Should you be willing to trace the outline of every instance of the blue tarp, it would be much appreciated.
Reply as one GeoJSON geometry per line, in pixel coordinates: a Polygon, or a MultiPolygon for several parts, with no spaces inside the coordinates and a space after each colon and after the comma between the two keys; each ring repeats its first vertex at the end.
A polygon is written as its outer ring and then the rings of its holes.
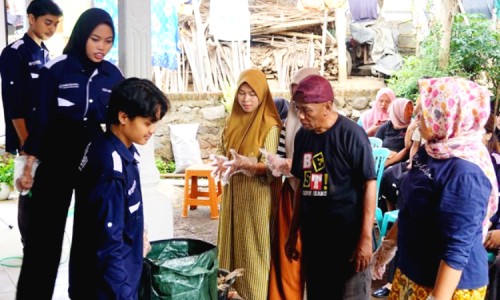
{"type": "MultiPolygon", "coordinates": [[[[482,14],[489,19],[493,18],[492,17],[492,11],[495,5],[494,0],[462,0],[464,8],[467,13],[475,13],[482,14]]],[[[496,0],[497,3],[500,0],[496,0]]]]}
{"type": "Polygon", "coordinates": [[[174,70],[178,69],[177,56],[180,51],[179,40],[178,19],[176,5],[174,0],[151,0],[151,9],[152,15],[151,20],[152,64],[154,66],[158,66],[169,69],[174,70]]]}
{"type": "Polygon", "coordinates": [[[117,0],[94,0],[94,7],[100,8],[108,12],[112,17],[115,29],[115,34],[114,43],[112,48],[108,54],[106,55],[106,59],[118,66],[118,56],[119,58],[118,49],[118,41],[119,37],[118,30],[118,11],[117,0]]]}

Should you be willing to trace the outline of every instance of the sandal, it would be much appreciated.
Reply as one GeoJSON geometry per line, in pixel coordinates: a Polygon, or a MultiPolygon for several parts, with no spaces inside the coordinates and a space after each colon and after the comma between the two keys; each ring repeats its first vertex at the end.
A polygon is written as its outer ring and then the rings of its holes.
{"type": "Polygon", "coordinates": [[[387,297],[390,293],[391,290],[389,288],[385,287],[382,287],[373,292],[372,296],[376,298],[382,298],[387,297]]]}

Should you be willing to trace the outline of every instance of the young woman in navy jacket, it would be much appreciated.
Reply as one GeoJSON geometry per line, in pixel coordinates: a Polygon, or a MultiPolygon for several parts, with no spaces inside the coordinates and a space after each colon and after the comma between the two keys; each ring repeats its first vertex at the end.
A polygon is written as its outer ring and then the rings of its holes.
{"type": "Polygon", "coordinates": [[[124,79],[121,71],[114,65],[104,60],[105,55],[111,50],[114,41],[115,33],[112,19],[108,13],[102,9],[92,8],[83,13],[76,23],[62,55],[52,60],[42,68],[37,93],[34,130],[27,139],[23,149],[28,156],[23,174],[16,183],[21,190],[30,190],[33,209],[33,215],[29,225],[23,261],[17,289],[17,299],[51,299],[59,265],[67,216],[76,182],[78,166],[87,143],[103,133],[109,96],[113,87],[124,79]],[[32,165],[37,159],[40,163],[33,178],[32,165]]]}

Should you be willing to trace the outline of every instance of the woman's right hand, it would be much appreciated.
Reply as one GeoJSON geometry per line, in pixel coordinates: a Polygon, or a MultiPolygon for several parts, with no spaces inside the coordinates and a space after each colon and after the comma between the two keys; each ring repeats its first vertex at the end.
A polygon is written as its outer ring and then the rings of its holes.
{"type": "Polygon", "coordinates": [[[223,165],[224,162],[228,161],[227,157],[218,155],[215,155],[213,158],[213,163],[212,161],[211,166],[215,166],[215,169],[211,172],[211,176],[217,181],[221,179],[225,170],[225,168],[223,165]]]}
{"type": "Polygon", "coordinates": [[[368,136],[375,136],[376,132],[377,132],[380,126],[380,125],[375,124],[373,125],[366,130],[368,136]]]}
{"type": "Polygon", "coordinates": [[[488,231],[486,238],[483,244],[484,244],[485,248],[489,250],[494,250],[499,249],[500,245],[500,229],[496,229],[488,231]]]}
{"type": "Polygon", "coordinates": [[[397,242],[394,240],[382,238],[382,242],[378,249],[375,252],[372,257],[372,280],[378,280],[382,279],[386,269],[386,265],[392,260],[396,253],[397,247],[397,242]]]}

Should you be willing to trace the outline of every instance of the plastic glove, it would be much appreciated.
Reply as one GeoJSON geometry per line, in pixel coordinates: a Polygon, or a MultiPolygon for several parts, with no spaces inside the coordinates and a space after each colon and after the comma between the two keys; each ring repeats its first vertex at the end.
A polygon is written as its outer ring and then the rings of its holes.
{"type": "Polygon", "coordinates": [[[228,161],[227,157],[218,155],[215,155],[212,157],[213,161],[211,164],[211,166],[215,166],[216,168],[211,172],[211,176],[215,179],[216,182],[219,181],[224,170],[223,163],[227,161],[228,161]]]}
{"type": "Polygon", "coordinates": [[[17,156],[14,160],[14,181],[16,189],[20,192],[21,195],[25,195],[29,194],[31,188],[34,182],[34,178],[36,170],[39,164],[39,162],[34,156],[23,155],[17,156]]]}
{"type": "Polygon", "coordinates": [[[148,235],[148,231],[146,227],[146,225],[143,232],[143,257],[146,257],[147,255],[151,250],[151,245],[149,241],[148,235]]]}
{"type": "Polygon", "coordinates": [[[232,154],[233,159],[230,161],[224,162],[222,165],[227,168],[223,176],[222,181],[228,181],[231,176],[237,173],[242,173],[247,176],[251,176],[255,175],[257,167],[257,158],[253,157],[248,157],[238,154],[234,149],[230,149],[230,153],[232,154]]]}
{"type": "Polygon", "coordinates": [[[284,158],[276,154],[273,154],[268,152],[264,149],[260,149],[260,152],[266,157],[267,165],[272,172],[273,176],[278,177],[282,176],[283,175],[288,176],[292,175],[290,174],[291,164],[291,159],[284,158]]]}
{"type": "Polygon", "coordinates": [[[383,238],[380,246],[375,252],[372,259],[372,280],[378,280],[382,279],[386,269],[386,265],[393,259],[397,250],[397,242],[394,240],[387,240],[383,238]]]}

